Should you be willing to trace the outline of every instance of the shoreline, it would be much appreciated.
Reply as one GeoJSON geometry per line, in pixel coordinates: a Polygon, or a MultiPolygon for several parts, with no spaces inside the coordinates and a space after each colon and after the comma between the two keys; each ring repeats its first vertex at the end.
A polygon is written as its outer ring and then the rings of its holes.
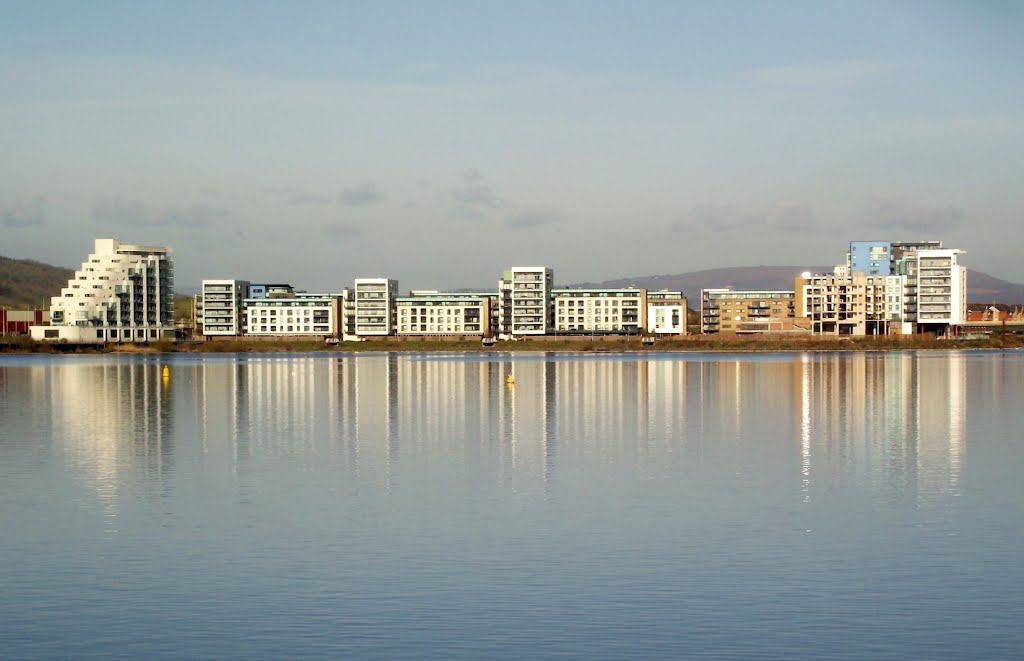
{"type": "Polygon", "coordinates": [[[697,335],[683,338],[659,339],[650,345],[644,345],[636,338],[548,337],[499,342],[491,346],[483,346],[479,340],[417,340],[395,339],[329,344],[317,341],[261,340],[222,340],[178,343],[160,342],[149,344],[120,344],[100,346],[83,346],[52,344],[21,340],[0,345],[0,354],[103,354],[126,353],[335,353],[343,354],[373,352],[452,353],[562,352],[566,353],[723,352],[769,353],[802,351],[811,352],[894,352],[927,350],[1016,349],[1024,348],[1024,337],[1018,335],[994,336],[982,339],[937,339],[927,336],[914,336],[799,338],[762,337],[752,338],[729,337],[723,338],[697,335]]]}

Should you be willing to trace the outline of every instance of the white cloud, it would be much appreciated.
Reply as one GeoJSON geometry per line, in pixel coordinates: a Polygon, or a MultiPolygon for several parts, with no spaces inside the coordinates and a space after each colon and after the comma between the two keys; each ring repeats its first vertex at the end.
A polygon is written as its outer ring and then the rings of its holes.
{"type": "Polygon", "coordinates": [[[963,208],[954,205],[932,206],[913,203],[904,197],[896,195],[875,195],[868,202],[866,212],[869,227],[886,230],[901,229],[923,233],[939,233],[948,231],[957,227],[965,220],[966,214],[963,208]]]}
{"type": "Polygon", "coordinates": [[[109,197],[98,200],[93,207],[93,220],[98,224],[121,225],[148,227],[170,226],[191,229],[199,229],[207,227],[213,219],[228,215],[227,209],[200,202],[159,206],[148,205],[140,201],[115,197],[109,197]]]}
{"type": "Polygon", "coordinates": [[[567,217],[556,209],[550,208],[535,208],[518,210],[505,218],[505,227],[512,229],[525,229],[550,225],[561,224],[567,222],[567,217]]]}
{"type": "Polygon", "coordinates": [[[0,209],[0,220],[5,228],[21,229],[45,223],[45,199],[41,196],[35,196],[29,202],[8,208],[0,209]]]}
{"type": "Polygon", "coordinates": [[[451,189],[452,198],[461,206],[480,206],[494,208],[500,208],[506,204],[484,181],[483,175],[476,168],[465,171],[464,176],[464,183],[451,189]]]}
{"type": "Polygon", "coordinates": [[[366,206],[381,203],[386,199],[386,195],[377,189],[375,182],[371,181],[358,186],[347,189],[341,192],[338,199],[339,203],[344,206],[366,206]]]}

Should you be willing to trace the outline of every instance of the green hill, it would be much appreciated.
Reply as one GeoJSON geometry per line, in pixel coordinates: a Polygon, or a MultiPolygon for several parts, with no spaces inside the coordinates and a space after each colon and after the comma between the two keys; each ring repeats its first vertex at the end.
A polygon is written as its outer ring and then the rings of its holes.
{"type": "Polygon", "coordinates": [[[18,260],[0,256],[0,305],[12,308],[48,308],[52,296],[59,295],[60,291],[74,275],[73,269],[57,267],[32,260],[18,260]]]}

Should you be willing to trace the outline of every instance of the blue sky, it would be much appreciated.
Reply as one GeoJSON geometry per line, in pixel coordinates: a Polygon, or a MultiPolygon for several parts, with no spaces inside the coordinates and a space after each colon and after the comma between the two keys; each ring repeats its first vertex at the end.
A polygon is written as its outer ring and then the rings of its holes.
{"type": "Polygon", "coordinates": [[[0,17],[0,254],[74,266],[82,261],[96,235],[174,246],[180,285],[216,276],[288,282],[309,289],[337,289],[362,276],[397,276],[403,289],[490,286],[510,264],[548,264],[562,283],[753,264],[821,265],[841,261],[850,239],[939,239],[968,251],[968,265],[1007,279],[1024,282],[1024,262],[1018,257],[1024,214],[1024,6],[1011,2],[715,2],[475,2],[255,3],[36,2],[7,5],[0,17]]]}

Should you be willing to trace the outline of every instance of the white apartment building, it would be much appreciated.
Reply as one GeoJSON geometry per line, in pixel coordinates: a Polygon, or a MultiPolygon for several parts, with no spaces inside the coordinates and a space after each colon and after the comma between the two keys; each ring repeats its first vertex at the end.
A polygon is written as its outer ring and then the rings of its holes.
{"type": "Polygon", "coordinates": [[[646,290],[640,289],[557,289],[553,290],[555,324],[554,331],[560,334],[628,334],[638,335],[644,326],[643,316],[646,311],[646,290]]]}
{"type": "Polygon", "coordinates": [[[395,298],[397,334],[401,336],[445,336],[460,335],[489,336],[491,329],[491,314],[492,296],[488,295],[418,291],[409,296],[395,298]]]}
{"type": "Polygon", "coordinates": [[[199,335],[209,336],[237,336],[244,335],[246,330],[245,301],[248,296],[249,281],[229,279],[203,279],[200,292],[196,297],[196,322],[199,335]]]}
{"type": "Polygon", "coordinates": [[[301,336],[338,337],[342,330],[342,295],[327,293],[295,293],[290,296],[278,296],[246,299],[244,303],[246,319],[246,336],[301,336]]]}
{"type": "Polygon", "coordinates": [[[802,313],[810,319],[812,333],[844,335],[907,334],[929,332],[944,335],[966,322],[966,268],[959,264],[959,256],[965,252],[958,249],[943,249],[940,241],[879,243],[890,250],[892,255],[887,266],[883,264],[866,272],[859,270],[848,256],[847,264],[837,266],[831,274],[804,274],[796,279],[796,290],[802,313]]]}
{"type": "Polygon", "coordinates": [[[649,333],[656,335],[687,335],[687,318],[688,308],[687,301],[681,291],[673,291],[663,290],[658,292],[648,291],[646,295],[647,300],[646,313],[646,328],[649,333]]]}
{"type": "Polygon", "coordinates": [[[173,265],[169,247],[125,244],[116,239],[96,239],[94,249],[60,294],[51,299],[51,326],[33,326],[30,330],[33,339],[43,341],[60,341],[85,344],[102,344],[108,342],[129,342],[140,343],[174,339],[173,304],[173,265]]]}
{"type": "Polygon", "coordinates": [[[354,281],[353,301],[354,305],[354,334],[358,336],[387,336],[395,333],[395,301],[398,291],[398,282],[392,279],[382,278],[359,278],[354,281]]]}
{"type": "Polygon", "coordinates": [[[967,284],[966,267],[959,265],[959,256],[966,251],[955,249],[922,249],[917,252],[917,285],[916,289],[917,301],[917,320],[919,332],[945,332],[951,326],[958,326],[966,323],[966,311],[967,307],[966,292],[967,284]]]}
{"type": "Polygon", "coordinates": [[[552,293],[553,287],[553,269],[541,266],[534,267],[513,267],[504,273],[499,283],[499,328],[502,333],[512,335],[545,335],[553,331],[555,325],[552,293]]]}

